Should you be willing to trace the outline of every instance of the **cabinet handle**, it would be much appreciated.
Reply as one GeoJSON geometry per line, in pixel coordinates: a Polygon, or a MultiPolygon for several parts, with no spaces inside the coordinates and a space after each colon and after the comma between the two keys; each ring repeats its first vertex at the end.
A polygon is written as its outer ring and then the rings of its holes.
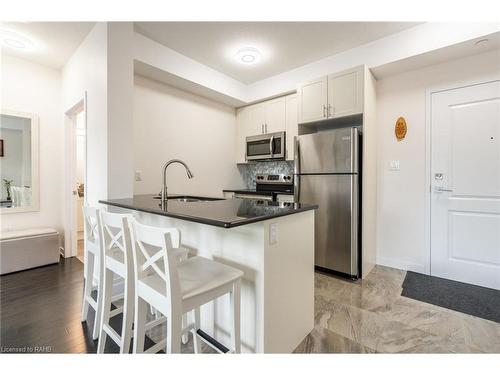
{"type": "Polygon", "coordinates": [[[328,117],[331,117],[333,115],[332,112],[332,108],[331,104],[328,104],[328,117]]]}
{"type": "Polygon", "coordinates": [[[261,133],[264,134],[264,124],[261,124],[261,133]]]}
{"type": "Polygon", "coordinates": [[[323,117],[327,118],[325,117],[327,117],[326,110],[326,105],[323,105],[323,117]]]}
{"type": "Polygon", "coordinates": [[[267,123],[265,123],[265,131],[266,135],[268,131],[267,128],[267,123]]]}

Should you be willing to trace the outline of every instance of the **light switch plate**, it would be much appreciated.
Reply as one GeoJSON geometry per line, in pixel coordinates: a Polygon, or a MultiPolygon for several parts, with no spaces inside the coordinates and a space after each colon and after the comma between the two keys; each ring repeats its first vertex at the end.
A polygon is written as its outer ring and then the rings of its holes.
{"type": "Polygon", "coordinates": [[[276,223],[271,223],[269,227],[269,244],[272,245],[277,243],[277,231],[278,231],[276,223]]]}
{"type": "Polygon", "coordinates": [[[392,171],[399,171],[400,169],[400,161],[398,160],[391,160],[389,163],[389,170],[392,171]]]}
{"type": "Polygon", "coordinates": [[[135,181],[142,181],[142,171],[138,170],[136,170],[135,173],[135,181]]]}

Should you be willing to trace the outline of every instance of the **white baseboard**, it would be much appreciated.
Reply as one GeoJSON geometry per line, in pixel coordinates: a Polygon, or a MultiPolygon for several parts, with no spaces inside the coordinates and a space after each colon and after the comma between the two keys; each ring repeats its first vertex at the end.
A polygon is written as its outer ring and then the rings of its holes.
{"type": "Polygon", "coordinates": [[[395,268],[407,271],[411,271],[424,274],[428,274],[425,269],[426,268],[424,264],[415,263],[402,260],[383,257],[377,257],[376,263],[379,265],[395,268]]]}

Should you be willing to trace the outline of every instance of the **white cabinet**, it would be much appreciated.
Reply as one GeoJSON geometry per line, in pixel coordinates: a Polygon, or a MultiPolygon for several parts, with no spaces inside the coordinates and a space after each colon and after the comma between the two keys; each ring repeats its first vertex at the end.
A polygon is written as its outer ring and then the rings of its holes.
{"type": "Polygon", "coordinates": [[[328,78],[328,118],[335,118],[362,113],[363,111],[363,70],[359,68],[353,69],[329,75],[328,78]]]}
{"type": "Polygon", "coordinates": [[[245,163],[246,143],[246,137],[255,134],[252,124],[252,107],[244,107],[237,110],[237,150],[237,163],[245,163]]]}
{"type": "Polygon", "coordinates": [[[326,119],[327,115],[327,102],[328,98],[327,91],[327,87],[328,81],[326,76],[313,81],[303,84],[298,88],[297,92],[299,100],[298,103],[298,110],[300,122],[301,123],[313,122],[326,119]]]}
{"type": "Polygon", "coordinates": [[[286,123],[287,119],[286,96],[278,98],[241,108],[237,110],[237,163],[245,163],[246,143],[246,137],[269,133],[286,131],[286,123]]]}
{"type": "Polygon", "coordinates": [[[328,75],[307,83],[299,85],[298,92],[299,123],[306,123],[358,114],[363,112],[363,66],[328,75]]]}
{"type": "Polygon", "coordinates": [[[297,94],[293,94],[285,97],[286,103],[286,127],[285,125],[286,133],[286,146],[285,150],[286,154],[285,160],[294,160],[294,137],[298,135],[298,105],[297,94]]]}
{"type": "Polygon", "coordinates": [[[284,96],[279,98],[264,102],[261,105],[265,108],[264,131],[266,133],[272,133],[276,132],[285,131],[286,125],[286,100],[284,96]]]}

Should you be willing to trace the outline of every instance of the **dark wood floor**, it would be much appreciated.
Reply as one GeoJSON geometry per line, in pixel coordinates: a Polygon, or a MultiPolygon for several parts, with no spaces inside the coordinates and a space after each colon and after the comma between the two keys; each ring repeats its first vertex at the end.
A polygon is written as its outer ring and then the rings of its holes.
{"type": "MultiPolygon", "coordinates": [[[[7,275],[0,276],[0,351],[4,353],[16,351],[25,352],[80,353],[95,353],[97,348],[97,341],[92,341],[92,329],[94,321],[94,311],[89,309],[89,321],[83,324],[80,320],[81,302],[83,286],[83,264],[76,258],[61,258],[61,263],[7,275]]],[[[118,347],[108,338],[105,352],[118,352],[118,347]]],[[[111,325],[120,327],[121,321],[121,316],[119,322],[111,325]]]]}
{"type": "MultiPolygon", "coordinates": [[[[80,322],[83,287],[83,264],[76,258],[61,258],[60,263],[34,269],[6,275],[0,277],[0,353],[96,353],[98,341],[92,341],[92,332],[94,321],[94,310],[89,307],[88,322],[80,322]]],[[[147,332],[145,340],[145,349],[149,348],[166,336],[166,322],[147,332]]],[[[121,332],[122,313],[111,318],[110,324],[117,332],[121,332]]],[[[106,342],[105,353],[119,353],[119,348],[109,337],[106,342]]],[[[181,349],[183,353],[193,353],[193,341],[191,335],[187,344],[183,344],[181,349]]],[[[204,353],[214,353],[215,351],[203,342],[201,346],[204,353]]]]}
{"type": "Polygon", "coordinates": [[[83,264],[75,258],[64,259],[57,265],[51,265],[0,277],[0,323],[2,352],[9,350],[27,350],[63,353],[68,352],[84,352],[95,351],[96,346],[91,337],[91,329],[94,316],[90,313],[89,325],[80,322],[80,315],[83,275],[83,264]]]}

